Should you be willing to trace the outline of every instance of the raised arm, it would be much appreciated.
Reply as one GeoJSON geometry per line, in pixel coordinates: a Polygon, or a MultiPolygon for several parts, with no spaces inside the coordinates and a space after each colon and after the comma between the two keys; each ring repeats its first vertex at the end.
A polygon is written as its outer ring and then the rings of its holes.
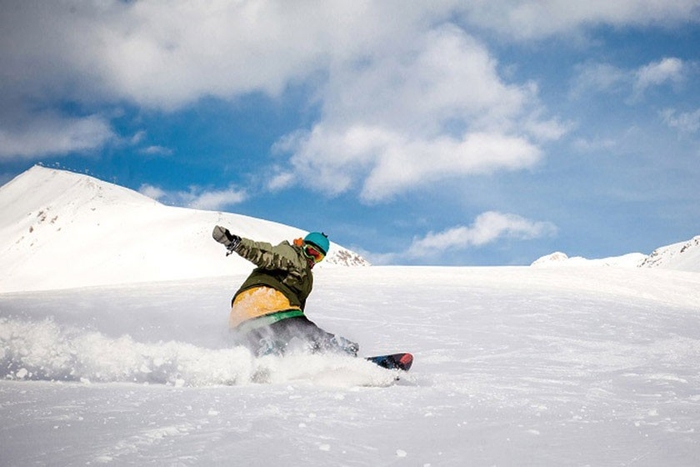
{"type": "Polygon", "coordinates": [[[212,234],[213,238],[218,242],[226,246],[229,252],[234,252],[253,263],[257,266],[264,269],[273,270],[277,269],[287,271],[296,276],[302,275],[306,269],[306,265],[305,261],[298,253],[291,244],[285,241],[275,246],[267,242],[258,242],[232,234],[226,229],[216,225],[212,234]]]}

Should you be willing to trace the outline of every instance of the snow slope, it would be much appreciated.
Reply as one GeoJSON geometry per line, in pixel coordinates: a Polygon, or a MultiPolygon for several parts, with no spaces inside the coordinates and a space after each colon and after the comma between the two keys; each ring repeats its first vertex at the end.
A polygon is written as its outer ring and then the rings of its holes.
{"type": "Polygon", "coordinates": [[[647,268],[447,268],[373,267],[319,269],[307,312],[320,326],[359,341],[363,355],[409,349],[417,357],[411,372],[396,383],[392,374],[359,359],[300,356],[253,360],[245,350],[232,346],[225,329],[230,296],[244,274],[195,280],[0,294],[0,465],[315,466],[580,466],[700,466],[700,274],[647,268]]]}
{"type": "MultiPolygon", "coordinates": [[[[44,290],[99,285],[208,277],[250,270],[249,262],[234,256],[226,258],[224,248],[211,239],[212,228],[218,223],[243,236],[274,243],[303,236],[306,232],[276,223],[234,214],[168,207],[133,191],[83,175],[35,166],[0,188],[0,291],[44,290]]],[[[365,261],[354,253],[333,243],[328,259],[321,265],[367,265],[365,261]]]]}
{"type": "Polygon", "coordinates": [[[577,256],[575,257],[570,257],[561,252],[557,252],[541,257],[531,264],[531,266],[538,267],[558,267],[562,266],[571,267],[629,267],[637,267],[648,257],[640,253],[632,253],[617,257],[613,257],[600,259],[589,259],[577,256]]]}
{"type": "Polygon", "coordinates": [[[700,272],[700,236],[696,236],[692,240],[677,243],[656,249],[655,251],[644,260],[640,267],[659,267],[671,269],[700,272]]]}

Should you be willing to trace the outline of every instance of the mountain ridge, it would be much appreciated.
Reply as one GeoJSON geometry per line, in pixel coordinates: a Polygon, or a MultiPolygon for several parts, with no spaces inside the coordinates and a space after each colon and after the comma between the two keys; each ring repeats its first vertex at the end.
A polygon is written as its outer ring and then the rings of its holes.
{"type": "Polygon", "coordinates": [[[620,256],[598,259],[589,259],[581,257],[570,257],[562,252],[556,252],[541,257],[532,263],[531,267],[575,267],[602,266],[636,268],[657,268],[691,272],[700,272],[700,235],[689,240],[668,245],[657,248],[649,255],[638,253],[631,253],[620,256]]]}
{"type": "MultiPolygon", "coordinates": [[[[274,244],[304,236],[306,232],[300,229],[265,220],[237,214],[166,206],[137,192],[89,176],[61,170],[34,166],[0,188],[0,277],[0,292],[71,288],[76,287],[213,277],[229,274],[244,274],[250,270],[252,264],[235,256],[225,257],[225,249],[211,238],[211,230],[215,224],[224,225],[239,235],[274,244]]],[[[370,264],[356,253],[332,242],[331,250],[324,263],[319,264],[317,271],[332,266],[364,266],[370,264]]]]}
{"type": "MultiPolygon", "coordinates": [[[[223,248],[211,239],[211,230],[214,224],[224,225],[239,235],[275,244],[305,235],[306,231],[274,222],[237,214],[167,206],[135,191],[82,174],[37,165],[0,187],[0,293],[49,289],[55,289],[214,277],[231,274],[244,274],[251,270],[250,263],[235,256],[225,257],[223,248]]],[[[657,248],[652,254],[633,253],[616,257],[593,260],[579,257],[568,257],[565,253],[559,252],[544,256],[532,263],[532,267],[597,266],[659,268],[700,272],[700,235],[690,240],[657,248]]],[[[368,262],[357,253],[333,243],[328,257],[315,271],[322,273],[324,268],[339,266],[368,266],[368,262]]]]}

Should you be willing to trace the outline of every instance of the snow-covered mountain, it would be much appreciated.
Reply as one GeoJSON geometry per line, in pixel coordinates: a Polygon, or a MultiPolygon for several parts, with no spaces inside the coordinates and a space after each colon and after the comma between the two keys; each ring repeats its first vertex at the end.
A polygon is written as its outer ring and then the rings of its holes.
{"type": "Polygon", "coordinates": [[[688,241],[681,242],[658,248],[642,261],[639,266],[642,267],[656,267],[679,270],[700,272],[700,235],[688,241]]]}
{"type": "MultiPolygon", "coordinates": [[[[305,232],[299,229],[273,222],[235,214],[165,206],[134,191],[81,174],[35,166],[0,188],[0,292],[24,291],[200,278],[244,273],[252,267],[248,262],[235,256],[225,257],[222,247],[211,239],[211,229],[216,224],[225,225],[239,235],[275,243],[303,236],[305,232]]],[[[572,266],[658,267],[668,269],[700,272],[700,236],[691,240],[659,248],[650,255],[634,253],[618,257],[593,260],[569,256],[559,252],[542,257],[531,265],[538,267],[572,266]]],[[[357,254],[334,243],[328,258],[319,268],[338,266],[364,266],[370,264],[357,254]]]]}
{"type": "MultiPolygon", "coordinates": [[[[202,278],[250,271],[250,263],[235,256],[225,257],[225,249],[210,238],[213,225],[222,224],[241,236],[274,243],[303,236],[306,232],[293,227],[237,214],[197,210],[165,206],[134,191],[81,174],[35,166],[0,188],[0,292],[54,289],[113,284],[202,278]]],[[[318,267],[368,265],[358,254],[333,243],[329,255],[318,267]]]]}
{"type": "Polygon", "coordinates": [[[592,266],[659,268],[683,271],[700,272],[700,235],[690,240],[658,248],[648,256],[641,253],[632,253],[621,256],[598,259],[588,259],[581,257],[570,257],[560,251],[542,257],[533,262],[531,266],[538,267],[554,267],[565,266],[569,267],[592,266]]]}
{"type": "Polygon", "coordinates": [[[562,252],[556,252],[542,257],[533,262],[531,266],[537,267],[558,266],[577,267],[584,266],[602,266],[625,267],[637,267],[647,256],[641,253],[632,253],[617,257],[612,257],[600,259],[588,259],[581,257],[570,257],[562,252]]]}

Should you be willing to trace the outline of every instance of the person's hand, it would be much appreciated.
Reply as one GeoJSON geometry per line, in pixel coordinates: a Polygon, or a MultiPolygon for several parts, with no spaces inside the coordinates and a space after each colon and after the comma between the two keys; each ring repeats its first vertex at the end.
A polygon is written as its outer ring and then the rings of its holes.
{"type": "Polygon", "coordinates": [[[230,233],[228,229],[217,225],[213,228],[212,236],[217,242],[223,244],[231,252],[237,247],[241,240],[241,237],[230,233]]]}

